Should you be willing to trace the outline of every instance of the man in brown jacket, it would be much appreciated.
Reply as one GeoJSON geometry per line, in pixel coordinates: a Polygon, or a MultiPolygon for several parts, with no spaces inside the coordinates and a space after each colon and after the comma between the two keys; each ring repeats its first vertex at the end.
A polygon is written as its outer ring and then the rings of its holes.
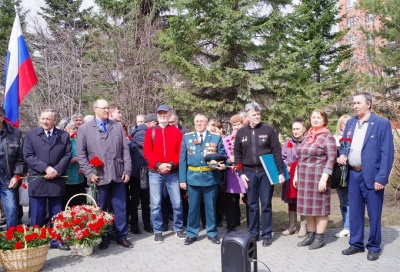
{"type": "MultiPolygon", "coordinates": [[[[77,155],[80,166],[88,181],[97,185],[98,193],[98,201],[99,207],[103,210],[107,210],[107,201],[110,197],[115,217],[115,226],[118,232],[117,244],[129,248],[133,247],[132,243],[126,239],[127,231],[126,206],[126,197],[125,184],[129,181],[131,173],[131,160],[126,138],[121,124],[109,119],[109,105],[106,100],[100,99],[94,103],[95,118],[91,121],[81,126],[78,131],[77,135],[77,155]],[[94,157],[98,157],[104,164],[96,169],[90,162],[94,157]]],[[[107,249],[110,243],[109,237],[103,237],[102,241],[99,246],[100,249],[107,249]]]]}

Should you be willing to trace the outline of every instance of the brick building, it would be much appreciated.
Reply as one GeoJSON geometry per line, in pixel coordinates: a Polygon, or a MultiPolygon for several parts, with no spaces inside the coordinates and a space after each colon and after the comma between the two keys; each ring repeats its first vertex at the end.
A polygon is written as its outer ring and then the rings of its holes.
{"type": "Polygon", "coordinates": [[[338,3],[340,8],[339,18],[344,18],[339,24],[339,29],[342,30],[348,29],[349,30],[344,39],[344,42],[353,46],[353,55],[346,65],[350,69],[376,75],[380,73],[371,63],[367,48],[368,48],[367,44],[372,45],[376,51],[376,47],[381,41],[375,38],[370,37],[364,33],[363,29],[370,30],[379,28],[381,24],[378,17],[373,14],[357,9],[356,6],[360,0],[339,0],[338,3]]]}

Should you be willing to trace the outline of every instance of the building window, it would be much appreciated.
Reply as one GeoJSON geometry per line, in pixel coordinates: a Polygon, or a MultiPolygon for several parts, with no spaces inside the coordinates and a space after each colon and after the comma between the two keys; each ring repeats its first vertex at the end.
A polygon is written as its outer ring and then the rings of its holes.
{"type": "Polygon", "coordinates": [[[357,36],[353,36],[355,35],[351,36],[350,36],[348,40],[348,44],[350,44],[354,49],[357,45],[357,36]]]}
{"type": "Polygon", "coordinates": [[[357,20],[356,16],[351,16],[353,17],[348,17],[347,20],[347,27],[350,28],[356,25],[357,21],[357,20]]]}
{"type": "Polygon", "coordinates": [[[356,1],[357,0],[347,0],[347,4],[346,8],[349,9],[350,8],[354,8],[356,1]]]}
{"type": "Polygon", "coordinates": [[[370,13],[366,13],[365,18],[365,22],[367,25],[372,24],[373,24],[374,20],[374,15],[370,13]]]}

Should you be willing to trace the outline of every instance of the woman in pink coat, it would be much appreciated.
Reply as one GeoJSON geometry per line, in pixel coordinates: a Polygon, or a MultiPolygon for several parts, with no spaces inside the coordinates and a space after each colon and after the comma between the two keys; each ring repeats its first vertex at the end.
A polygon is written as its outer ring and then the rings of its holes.
{"type": "Polygon", "coordinates": [[[246,193],[245,187],[242,181],[234,167],[235,160],[233,154],[233,149],[235,141],[236,133],[243,125],[243,118],[239,115],[235,115],[230,118],[230,122],[232,129],[232,135],[226,136],[223,140],[225,151],[228,157],[228,161],[232,168],[227,169],[226,172],[225,208],[225,212],[227,224],[227,233],[234,231],[235,227],[240,224],[240,210],[239,206],[240,196],[241,193],[246,193]]]}

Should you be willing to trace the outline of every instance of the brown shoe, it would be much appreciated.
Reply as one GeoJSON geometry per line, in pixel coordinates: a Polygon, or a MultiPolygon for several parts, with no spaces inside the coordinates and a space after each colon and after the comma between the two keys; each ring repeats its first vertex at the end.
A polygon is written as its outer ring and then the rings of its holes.
{"type": "Polygon", "coordinates": [[[126,248],[132,248],[134,247],[132,243],[130,241],[125,238],[121,240],[119,240],[116,242],[118,243],[116,244],[121,245],[126,248]]]}

